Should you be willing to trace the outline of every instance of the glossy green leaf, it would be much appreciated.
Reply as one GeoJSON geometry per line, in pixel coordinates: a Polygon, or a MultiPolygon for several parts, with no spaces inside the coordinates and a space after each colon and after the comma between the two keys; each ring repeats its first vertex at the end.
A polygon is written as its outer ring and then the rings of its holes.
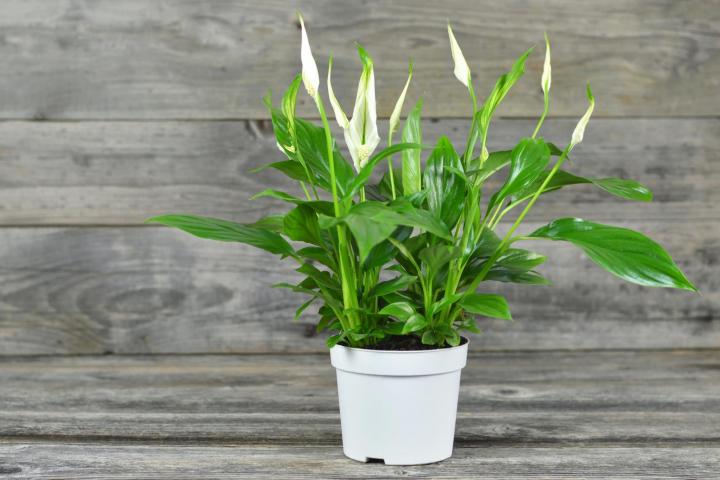
{"type": "Polygon", "coordinates": [[[531,270],[545,262],[547,257],[537,253],[522,249],[511,248],[507,250],[497,259],[496,264],[508,270],[519,271],[527,271],[531,270]]]}
{"type": "Polygon", "coordinates": [[[448,137],[442,136],[427,161],[423,177],[424,185],[427,192],[427,200],[428,208],[450,228],[454,227],[462,211],[460,207],[463,203],[465,198],[465,181],[462,174],[456,173],[462,171],[462,165],[460,159],[448,137]]]}
{"type": "Polygon", "coordinates": [[[313,296],[307,301],[302,304],[296,311],[294,315],[294,321],[298,321],[301,316],[303,312],[318,298],[313,296]]]}
{"type": "Polygon", "coordinates": [[[450,234],[444,223],[426,211],[417,209],[407,200],[400,199],[387,205],[374,201],[368,201],[353,205],[348,214],[341,218],[331,219],[323,218],[321,224],[322,228],[328,228],[340,222],[347,224],[353,234],[360,251],[361,262],[365,261],[372,248],[379,244],[386,239],[401,225],[423,229],[443,238],[450,239],[450,234]]]}
{"type": "Polygon", "coordinates": [[[524,73],[524,65],[533,48],[531,48],[517,59],[510,71],[502,75],[496,82],[495,86],[486,100],[482,108],[479,119],[479,128],[481,132],[486,132],[492,117],[496,109],[501,102],[515,83],[521,78],[524,73]]]}
{"type": "Polygon", "coordinates": [[[402,321],[406,321],[412,315],[416,313],[415,310],[411,304],[407,302],[397,302],[388,305],[381,309],[379,313],[380,315],[384,315],[396,318],[402,321]]]}
{"type": "Polygon", "coordinates": [[[460,257],[462,253],[461,249],[455,246],[439,244],[430,246],[420,251],[418,257],[427,267],[430,272],[437,272],[449,262],[452,260],[460,257]]]}
{"type": "Polygon", "coordinates": [[[326,271],[322,271],[310,264],[305,263],[295,270],[298,272],[305,274],[313,280],[320,288],[337,294],[338,298],[341,290],[341,287],[337,279],[332,276],[326,271]]]}
{"type": "Polygon", "coordinates": [[[696,287],[686,278],[666,251],[658,244],[641,233],[628,229],[595,223],[575,218],[563,218],[554,221],[532,233],[529,237],[568,241],[583,249],[593,261],[611,273],[630,282],[652,287],[669,287],[697,291],[696,287]]]}
{"type": "MultiPolygon", "coordinates": [[[[596,179],[581,177],[560,169],[548,183],[542,193],[554,191],[568,185],[585,184],[593,184],[611,194],[619,197],[631,200],[648,202],[652,200],[653,195],[649,188],[633,180],[616,178],[606,178],[596,179]]],[[[548,173],[547,171],[538,177],[534,184],[515,195],[520,198],[533,194],[540,187],[548,173]]]]}
{"type": "Polygon", "coordinates": [[[533,184],[546,168],[550,160],[550,150],[546,143],[541,139],[537,139],[525,138],[518,143],[511,153],[510,169],[507,179],[501,188],[492,197],[488,207],[488,211],[503,201],[506,197],[512,196],[533,184]]]}
{"type": "MultiPolygon", "coordinates": [[[[417,149],[409,149],[402,152],[402,181],[403,191],[406,196],[422,190],[421,151],[417,149]]],[[[420,99],[407,117],[402,134],[402,142],[407,143],[422,144],[421,114],[422,106],[422,99],[420,99]]]]}
{"type": "Polygon", "coordinates": [[[421,330],[427,326],[428,324],[427,320],[421,315],[417,313],[414,313],[406,320],[403,326],[401,333],[404,335],[421,330]]]}
{"type": "Polygon", "coordinates": [[[273,232],[282,233],[284,220],[284,215],[277,214],[273,214],[261,218],[251,224],[248,224],[248,226],[255,228],[273,231],[273,232]]]}
{"type": "Polygon", "coordinates": [[[310,207],[303,205],[298,205],[284,217],[283,231],[291,240],[300,241],[319,246],[322,245],[320,230],[316,213],[310,207]]]}
{"type": "Polygon", "coordinates": [[[423,147],[422,145],[415,143],[399,143],[390,146],[382,150],[371,158],[368,161],[362,169],[358,173],[350,184],[348,190],[345,194],[346,199],[353,198],[367,182],[371,176],[375,167],[379,162],[396,153],[403,152],[410,150],[417,150],[419,154],[423,147]]]}
{"type": "Polygon", "coordinates": [[[271,168],[280,171],[290,178],[298,181],[309,182],[309,180],[301,164],[296,161],[290,160],[285,160],[266,164],[251,170],[251,173],[256,173],[271,168]]]}
{"type": "Polygon", "coordinates": [[[443,337],[436,332],[431,330],[426,330],[423,334],[421,338],[421,342],[426,345],[438,345],[442,341],[444,341],[444,337],[443,337]]]}
{"type": "Polygon", "coordinates": [[[146,221],[152,223],[158,223],[179,229],[198,237],[213,240],[245,243],[282,256],[294,256],[294,250],[284,238],[275,232],[238,223],[209,217],[186,215],[166,215],[151,218],[146,221]]]}
{"type": "Polygon", "coordinates": [[[494,294],[487,294],[471,293],[464,297],[459,303],[460,307],[470,313],[476,314],[488,317],[504,319],[511,319],[509,307],[504,297],[494,294]]]}
{"type": "Polygon", "coordinates": [[[309,247],[302,248],[296,251],[297,255],[303,258],[316,261],[330,268],[335,271],[339,270],[338,269],[335,260],[331,256],[325,249],[320,247],[313,246],[309,247]]]}
{"type": "Polygon", "coordinates": [[[401,275],[395,278],[378,283],[375,287],[372,288],[368,295],[370,297],[383,296],[397,291],[406,289],[417,281],[417,277],[409,275],[401,275]]]}
{"type": "MultiPolygon", "coordinates": [[[[508,150],[506,151],[501,151],[491,152],[482,167],[467,173],[467,175],[476,175],[476,181],[483,182],[499,170],[510,163],[512,151],[508,150]]],[[[479,165],[480,158],[473,159],[472,165],[479,165]]]]}
{"type": "MultiPolygon", "coordinates": [[[[368,255],[364,264],[363,264],[366,269],[378,268],[389,262],[396,255],[396,247],[386,240],[375,246],[368,255]]],[[[391,235],[391,237],[401,242],[405,241],[411,234],[413,229],[412,227],[400,226],[391,235]]]]}
{"type": "Polygon", "coordinates": [[[497,281],[507,283],[511,283],[531,285],[549,285],[551,282],[536,271],[521,271],[511,270],[500,267],[493,267],[488,273],[485,278],[486,281],[497,281]]]}

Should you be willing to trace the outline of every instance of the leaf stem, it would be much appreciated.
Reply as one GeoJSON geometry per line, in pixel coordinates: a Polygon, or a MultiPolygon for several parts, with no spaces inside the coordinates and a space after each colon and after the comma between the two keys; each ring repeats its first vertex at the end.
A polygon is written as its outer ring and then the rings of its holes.
{"type": "MultiPolygon", "coordinates": [[[[349,255],[351,251],[349,245],[344,225],[338,223],[337,227],[338,243],[338,261],[340,269],[344,309],[349,321],[349,329],[356,330],[360,325],[358,314],[359,306],[357,297],[356,276],[353,259],[349,255]]],[[[318,93],[315,98],[316,104],[321,117],[325,133],[328,161],[335,216],[339,219],[344,213],[338,198],[332,135],[322,99],[318,93]]]]}

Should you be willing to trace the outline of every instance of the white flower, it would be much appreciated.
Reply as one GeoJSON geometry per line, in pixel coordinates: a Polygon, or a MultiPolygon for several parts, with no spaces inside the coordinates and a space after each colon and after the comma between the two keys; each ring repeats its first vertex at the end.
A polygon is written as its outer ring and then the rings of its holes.
{"type": "Polygon", "coordinates": [[[408,78],[402,91],[397,101],[390,117],[389,124],[389,134],[391,135],[398,128],[402,108],[408,88],[412,78],[412,62],[409,67],[409,73],[408,78]]]}
{"type": "Polygon", "coordinates": [[[545,33],[546,48],[546,52],[543,71],[541,79],[541,86],[544,93],[547,96],[551,86],[551,52],[550,45],[547,33],[545,33]]]}
{"type": "Polygon", "coordinates": [[[344,129],[347,129],[349,125],[348,119],[334,93],[331,80],[331,74],[333,61],[332,56],[329,58],[328,68],[327,85],[330,102],[334,112],[337,123],[344,129]]]}
{"type": "Polygon", "coordinates": [[[314,99],[317,97],[319,88],[319,74],[317,66],[311,50],[302,15],[298,13],[299,20],[301,25],[301,51],[302,73],[302,79],[305,87],[309,95],[314,99]]]}
{"type": "Polygon", "coordinates": [[[343,128],[345,140],[357,171],[361,171],[380,142],[377,126],[374,71],[372,61],[364,49],[358,45],[358,49],[363,65],[363,70],[359,82],[352,118],[348,121],[346,116],[335,96],[331,85],[330,70],[328,76],[328,92],[337,122],[343,128]]]}
{"type": "Polygon", "coordinates": [[[588,83],[586,92],[589,103],[588,108],[585,113],[579,121],[571,137],[570,150],[576,145],[582,142],[586,126],[592,114],[595,105],[595,101],[591,91],[589,83],[588,83]]]}
{"type": "Polygon", "coordinates": [[[467,87],[469,88],[469,84],[471,80],[471,72],[458,43],[456,40],[451,28],[450,24],[448,24],[448,31],[450,42],[452,56],[454,63],[454,74],[457,79],[467,87]]]}

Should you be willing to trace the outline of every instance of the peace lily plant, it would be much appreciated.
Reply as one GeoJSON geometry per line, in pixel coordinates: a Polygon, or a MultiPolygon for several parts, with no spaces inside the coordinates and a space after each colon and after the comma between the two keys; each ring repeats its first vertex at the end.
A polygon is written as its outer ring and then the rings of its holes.
{"type": "Polygon", "coordinates": [[[302,72],[294,78],[278,106],[266,99],[278,147],[284,158],[261,167],[275,169],[297,182],[297,194],[269,189],[253,197],[273,197],[291,205],[287,214],[271,215],[249,224],[192,215],[167,215],[149,219],[207,239],[246,243],[294,261],[302,281],[275,285],[310,297],[296,310],[296,320],[313,302],[319,302],[318,332],[328,330],[332,361],[337,370],[345,454],[359,460],[375,457],[397,464],[424,463],[450,457],[461,368],[465,365],[467,345],[459,334],[463,331],[478,332],[475,317],[512,318],[504,296],[482,291],[486,281],[541,285],[549,283],[536,269],[547,258],[517,245],[540,240],[565,241],[583,250],[594,263],[624,280],[641,285],[696,290],[661,246],[639,232],[576,218],[560,218],[527,234],[515,233],[540,197],[571,185],[589,184],[627,200],[650,201],[653,196],[647,187],[626,178],[583,178],[563,168],[574,148],[582,141],[595,104],[589,84],[586,90],[589,104],[563,149],[538,136],[549,109],[551,82],[550,42],[545,38],[545,61],[540,83],[545,105],[534,130],[510,150],[488,151],[488,135],[494,112],[521,76],[532,48],[521,55],[509,71],[500,77],[480,105],[473,86],[471,70],[449,24],[448,29],[454,76],[468,91],[473,113],[462,152],[444,135],[431,147],[423,143],[420,100],[406,117],[399,143],[392,143],[412,76],[412,67],[390,117],[385,147],[381,148],[377,121],[374,64],[366,50],[357,46],[362,68],[352,114],[348,118],[332,87],[332,57],[328,62],[327,95],[352,161],[347,160],[333,137],[321,91],[321,79],[303,20],[300,16],[302,72]],[[296,102],[301,83],[315,104],[322,125],[296,117],[296,102]],[[414,351],[430,349],[413,357],[376,354],[408,339],[414,351]],[[488,191],[487,181],[497,175],[503,182],[495,192],[488,191]],[[499,233],[500,222],[512,212],[517,214],[508,228],[499,233]]]}
{"type": "Polygon", "coordinates": [[[168,215],[149,219],[206,239],[246,243],[293,260],[305,277],[300,283],[276,285],[310,296],[296,311],[296,319],[312,302],[321,301],[318,329],[332,331],[327,345],[370,346],[390,336],[410,335],[419,337],[423,344],[439,347],[461,343],[460,331],[477,332],[474,315],[510,319],[510,310],[503,296],[477,291],[483,282],[494,281],[535,285],[549,283],[534,269],[545,261],[546,257],[516,246],[521,241],[552,240],[569,242],[580,248],[597,264],[622,279],[642,285],[696,290],[661,246],[639,232],[575,218],[560,218],[526,235],[514,234],[540,196],[574,184],[590,184],[627,200],[651,201],[652,193],[636,181],[616,178],[589,179],[562,169],[574,147],[581,142],[595,104],[589,84],[586,89],[589,106],[563,149],[538,136],[549,107],[551,80],[550,47],[548,38],[541,84],[545,106],[534,131],[511,150],[488,152],[487,143],[492,114],[522,74],[531,48],[497,81],[482,105],[478,104],[469,67],[449,25],[448,30],[455,77],[467,88],[474,112],[464,151],[458,152],[445,135],[431,149],[422,144],[421,100],[406,118],[400,143],[392,143],[412,74],[412,68],[390,118],[386,147],[377,152],[380,141],[376,112],[374,64],[367,52],[358,45],[362,68],[353,111],[349,119],[336,97],[331,82],[332,57],[327,71],[327,93],[353,163],[347,161],[333,137],[320,91],[320,76],[302,19],[301,53],[302,71],[292,82],[277,109],[266,97],[278,146],[286,158],[260,168],[274,168],[298,182],[300,195],[269,189],[254,196],[278,198],[294,206],[286,215],[270,215],[250,225],[191,215],[168,215]],[[294,114],[301,82],[316,105],[322,123],[321,127],[294,114]],[[495,233],[500,221],[513,210],[521,211],[504,234],[495,233]],[[484,186],[492,175],[502,175],[505,183],[491,195],[484,186]],[[385,158],[389,165],[379,184],[372,184],[373,174],[385,158]],[[393,154],[401,154],[400,170],[393,168],[393,154]],[[290,244],[288,240],[308,244],[302,248],[290,244]],[[429,150],[424,166],[420,157],[429,150]]]}

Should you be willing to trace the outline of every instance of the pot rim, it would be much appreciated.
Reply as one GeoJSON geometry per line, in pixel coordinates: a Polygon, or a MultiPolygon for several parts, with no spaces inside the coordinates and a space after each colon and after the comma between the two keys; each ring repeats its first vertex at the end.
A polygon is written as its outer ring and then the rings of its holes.
{"type": "Polygon", "coordinates": [[[338,344],[337,344],[330,349],[341,347],[348,350],[373,353],[386,354],[426,354],[438,352],[448,352],[468,347],[470,340],[466,336],[461,336],[461,339],[466,340],[455,347],[438,348],[418,350],[386,350],[370,349],[355,347],[350,347],[338,344]]]}

